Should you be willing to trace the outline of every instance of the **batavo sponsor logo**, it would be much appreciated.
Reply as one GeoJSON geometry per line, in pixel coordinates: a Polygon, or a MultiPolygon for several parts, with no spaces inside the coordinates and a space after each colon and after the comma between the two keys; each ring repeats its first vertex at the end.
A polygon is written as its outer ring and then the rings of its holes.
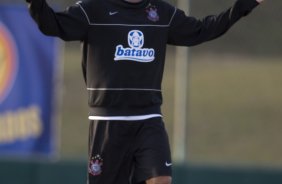
{"type": "Polygon", "coordinates": [[[16,48],[15,43],[12,36],[6,27],[0,21],[0,104],[5,99],[13,85],[14,81],[17,71],[17,52],[16,48]]]}
{"type": "Polygon", "coordinates": [[[114,61],[123,60],[128,60],[140,62],[144,62],[144,63],[148,62],[152,62],[155,58],[155,50],[151,48],[142,48],[144,44],[144,36],[142,32],[138,30],[133,30],[128,33],[128,45],[131,46],[126,48],[122,46],[124,45],[117,45],[116,48],[114,61]]]}
{"type": "Polygon", "coordinates": [[[41,118],[40,119],[41,114],[40,110],[38,106],[31,106],[25,109],[20,109],[16,111],[12,111],[4,113],[5,114],[0,114],[0,145],[3,144],[7,144],[12,143],[16,141],[23,141],[30,138],[37,138],[41,136],[43,131],[43,124],[41,118]]]}

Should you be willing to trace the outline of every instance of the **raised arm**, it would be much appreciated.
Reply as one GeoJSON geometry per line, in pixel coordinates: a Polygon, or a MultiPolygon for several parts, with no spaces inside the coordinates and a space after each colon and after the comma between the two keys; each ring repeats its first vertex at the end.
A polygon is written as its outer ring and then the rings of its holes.
{"type": "Polygon", "coordinates": [[[232,7],[218,15],[207,16],[203,20],[199,20],[193,17],[186,16],[184,12],[180,10],[177,10],[169,28],[169,33],[168,44],[186,46],[193,46],[216,38],[222,35],[236,22],[242,17],[250,13],[252,9],[256,7],[259,3],[264,0],[237,0],[233,7],[232,7]]]}
{"type": "Polygon", "coordinates": [[[55,36],[59,37],[64,40],[68,41],[73,40],[83,40],[87,34],[88,26],[88,22],[86,17],[81,8],[83,5],[82,3],[71,6],[62,12],[54,12],[52,8],[51,9],[45,0],[26,0],[29,4],[29,9],[31,15],[38,25],[40,30],[45,34],[51,36],[55,36]]]}

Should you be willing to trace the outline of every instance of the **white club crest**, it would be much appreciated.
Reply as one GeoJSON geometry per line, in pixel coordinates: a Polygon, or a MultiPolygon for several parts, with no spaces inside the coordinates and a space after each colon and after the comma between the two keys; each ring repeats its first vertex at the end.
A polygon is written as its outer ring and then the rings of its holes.
{"type": "Polygon", "coordinates": [[[144,36],[142,32],[137,30],[133,30],[129,32],[128,35],[128,43],[130,47],[135,48],[142,48],[144,43],[144,36]]]}

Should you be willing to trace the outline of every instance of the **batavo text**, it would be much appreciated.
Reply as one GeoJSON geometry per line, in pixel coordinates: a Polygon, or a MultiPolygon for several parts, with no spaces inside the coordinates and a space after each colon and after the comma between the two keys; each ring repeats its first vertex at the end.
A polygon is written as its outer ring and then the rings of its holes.
{"type": "Polygon", "coordinates": [[[26,109],[22,109],[15,112],[7,112],[3,114],[0,114],[0,144],[5,144],[12,143],[16,141],[24,140],[30,138],[34,138],[39,137],[42,133],[42,122],[40,118],[40,111],[38,107],[34,106],[33,106],[26,109]]]}

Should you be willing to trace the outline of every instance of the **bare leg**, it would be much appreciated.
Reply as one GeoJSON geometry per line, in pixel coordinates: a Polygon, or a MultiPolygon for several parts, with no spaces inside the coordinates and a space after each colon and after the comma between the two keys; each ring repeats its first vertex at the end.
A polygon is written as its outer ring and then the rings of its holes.
{"type": "Polygon", "coordinates": [[[146,184],[171,184],[172,178],[169,176],[159,176],[161,177],[156,177],[146,180],[146,184]]]}

